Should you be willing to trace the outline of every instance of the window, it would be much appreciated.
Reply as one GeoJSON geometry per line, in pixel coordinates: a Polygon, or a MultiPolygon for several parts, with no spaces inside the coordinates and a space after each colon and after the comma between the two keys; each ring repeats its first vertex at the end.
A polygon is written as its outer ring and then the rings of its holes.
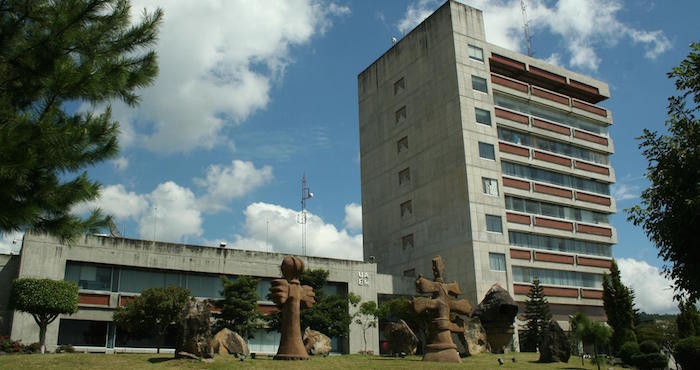
{"type": "Polygon", "coordinates": [[[483,49],[479,47],[472,45],[468,45],[469,53],[469,58],[472,59],[483,62],[484,60],[484,56],[483,49]]]}
{"type": "Polygon", "coordinates": [[[490,215],[486,214],[486,227],[488,232],[502,233],[503,231],[501,218],[500,216],[490,215]]]}
{"type": "Polygon", "coordinates": [[[498,133],[499,139],[521,145],[530,146],[552,152],[605,165],[609,165],[609,160],[606,154],[598,152],[556,141],[554,141],[520,132],[501,127],[498,127],[498,133]]]}
{"type": "Polygon", "coordinates": [[[478,143],[479,151],[479,155],[481,158],[495,160],[495,153],[494,146],[491,144],[480,142],[478,143]]]}
{"type": "Polygon", "coordinates": [[[401,218],[406,218],[412,216],[412,202],[413,201],[409,200],[400,204],[401,218]]]}
{"type": "Polygon", "coordinates": [[[396,95],[403,91],[405,88],[405,81],[403,77],[394,83],[394,95],[396,95]]]}
{"type": "Polygon", "coordinates": [[[531,283],[537,277],[542,284],[551,285],[556,285],[571,286],[593,288],[602,288],[602,275],[598,274],[570,271],[523,267],[519,266],[512,266],[513,280],[519,282],[531,283]]]}
{"type": "Polygon", "coordinates": [[[415,277],[415,268],[411,268],[403,271],[403,276],[406,277],[415,277]]]}
{"type": "Polygon", "coordinates": [[[406,135],[405,137],[404,137],[397,141],[397,152],[400,153],[408,150],[408,139],[406,135]]]}
{"type": "Polygon", "coordinates": [[[488,93],[487,87],[487,83],[486,79],[476,76],[472,75],[472,85],[473,89],[484,93],[488,93]]]}
{"type": "Polygon", "coordinates": [[[411,182],[410,168],[403,169],[405,170],[400,171],[398,175],[399,179],[399,186],[402,186],[407,184],[411,182]]]}
{"type": "Polygon", "coordinates": [[[69,261],[66,264],[66,268],[64,278],[65,280],[74,282],[78,285],[80,289],[104,291],[112,291],[112,268],[93,264],[87,264],[69,261]]]}
{"type": "Polygon", "coordinates": [[[406,120],[406,107],[404,106],[395,112],[395,123],[397,124],[401,123],[406,120]]]}
{"type": "Polygon", "coordinates": [[[402,246],[403,250],[404,249],[415,246],[414,245],[414,239],[413,234],[410,234],[403,236],[401,240],[402,246]]]}
{"type": "Polygon", "coordinates": [[[519,232],[509,231],[509,244],[515,246],[530,248],[550,250],[571,253],[594,255],[608,257],[612,257],[611,249],[611,245],[575,239],[569,239],[533,234],[519,232]]]}
{"type": "Polygon", "coordinates": [[[76,346],[83,346],[106,347],[107,341],[108,327],[109,323],[104,321],[74,320],[70,319],[60,319],[59,326],[58,345],[68,344],[76,346]]]}
{"type": "Polygon", "coordinates": [[[490,270],[495,271],[506,271],[506,268],[505,255],[501,253],[489,253],[489,258],[490,270]]]}
{"type": "Polygon", "coordinates": [[[519,164],[507,162],[501,162],[502,174],[506,175],[558,185],[595,193],[606,195],[610,194],[609,184],[596,181],[554,172],[542,169],[526,166],[519,164]]]}
{"type": "Polygon", "coordinates": [[[498,196],[498,183],[496,179],[482,177],[482,180],[483,192],[488,195],[494,196],[498,196]]]}
{"type": "Polygon", "coordinates": [[[489,126],[491,126],[491,116],[490,111],[481,109],[479,108],[475,108],[475,110],[476,122],[482,124],[489,126]]]}
{"type": "Polygon", "coordinates": [[[506,209],[511,210],[536,214],[552,217],[597,224],[609,224],[609,214],[581,209],[543,202],[509,196],[505,196],[505,201],[506,209]]]}

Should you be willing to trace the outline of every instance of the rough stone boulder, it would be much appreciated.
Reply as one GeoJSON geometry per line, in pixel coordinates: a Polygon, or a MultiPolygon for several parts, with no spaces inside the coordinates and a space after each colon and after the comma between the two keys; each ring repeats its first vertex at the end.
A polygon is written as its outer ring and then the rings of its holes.
{"type": "Polygon", "coordinates": [[[566,334],[556,321],[551,320],[543,332],[542,343],[540,350],[540,355],[539,362],[547,363],[556,362],[568,362],[570,355],[570,343],[566,334]]]}
{"type": "Polygon", "coordinates": [[[491,351],[490,345],[488,341],[486,332],[478,318],[470,318],[464,319],[459,315],[455,320],[455,324],[460,327],[464,328],[464,333],[453,333],[453,340],[457,345],[457,349],[461,357],[476,355],[491,351]]]}
{"type": "Polygon", "coordinates": [[[304,332],[303,339],[304,346],[306,350],[309,355],[327,355],[331,352],[332,346],[331,341],[329,337],[317,331],[312,330],[307,327],[304,332]]]}
{"type": "Polygon", "coordinates": [[[478,317],[487,334],[487,338],[493,353],[503,353],[505,348],[512,340],[514,330],[513,323],[518,311],[518,306],[506,290],[502,288],[499,284],[494,284],[489,290],[482,301],[472,313],[472,317],[478,317]]]}
{"type": "Polygon", "coordinates": [[[215,335],[212,342],[212,347],[215,354],[233,354],[238,355],[242,354],[248,356],[250,355],[249,349],[246,342],[238,333],[234,332],[227,328],[224,328],[215,335]]]}
{"type": "Polygon", "coordinates": [[[398,354],[402,353],[409,354],[415,354],[418,343],[418,338],[404,320],[400,320],[397,322],[389,322],[384,325],[384,334],[387,339],[389,348],[392,354],[398,354]]]}
{"type": "Polygon", "coordinates": [[[211,315],[208,303],[191,298],[185,305],[180,315],[178,326],[178,335],[175,352],[177,357],[196,358],[200,359],[213,357],[213,353],[211,343],[212,337],[211,333],[210,320],[211,315]]]}

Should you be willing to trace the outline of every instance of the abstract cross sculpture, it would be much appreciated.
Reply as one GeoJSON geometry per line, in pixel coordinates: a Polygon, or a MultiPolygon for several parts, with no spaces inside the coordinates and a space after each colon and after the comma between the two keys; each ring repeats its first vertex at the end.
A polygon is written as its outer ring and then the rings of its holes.
{"type": "Polygon", "coordinates": [[[458,284],[454,282],[448,284],[444,282],[444,264],[440,256],[432,258],[432,267],[435,281],[429,281],[420,274],[416,282],[416,288],[419,293],[432,293],[432,298],[419,297],[412,300],[414,311],[419,314],[427,311],[433,318],[429,326],[428,339],[429,343],[426,347],[426,351],[422,361],[451,362],[462,362],[452,339],[451,332],[463,333],[464,329],[451,322],[450,317],[451,312],[469,315],[472,308],[466,300],[450,299],[450,296],[457,297],[461,294],[458,284]]]}
{"type": "Polygon", "coordinates": [[[278,351],[274,359],[277,360],[304,360],[309,358],[302,341],[300,325],[300,304],[303,304],[305,308],[310,308],[315,302],[315,295],[312,287],[305,285],[300,285],[300,276],[305,271],[304,261],[296,257],[286,256],[281,265],[283,279],[276,279],[272,281],[270,290],[273,300],[278,306],[282,306],[281,336],[278,351]]]}

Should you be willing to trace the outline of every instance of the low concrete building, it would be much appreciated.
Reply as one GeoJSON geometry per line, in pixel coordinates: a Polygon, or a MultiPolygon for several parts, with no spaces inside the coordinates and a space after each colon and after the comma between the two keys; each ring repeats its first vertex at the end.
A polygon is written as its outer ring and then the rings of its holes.
{"type": "MultiPolygon", "coordinates": [[[[81,350],[104,352],[134,352],[155,351],[153,341],[132,339],[119,331],[112,322],[113,311],[146,288],[174,285],[189,288],[193,296],[203,299],[215,299],[220,297],[221,275],[232,276],[248,275],[260,278],[258,293],[262,300],[258,302],[261,311],[268,312],[274,309],[274,303],[265,300],[272,279],[281,277],[280,264],[283,258],[281,254],[97,236],[85,236],[69,247],[48,236],[27,234],[24,238],[20,255],[0,259],[0,283],[9,288],[12,278],[39,278],[62,279],[73,281],[79,285],[79,311],[73,315],[62,315],[48,327],[46,344],[50,351],[63,344],[70,344],[81,350]]],[[[395,291],[409,292],[413,290],[413,280],[377,274],[375,263],[325,258],[305,257],[307,268],[329,270],[329,283],[325,289],[334,293],[344,294],[353,293],[361,297],[363,301],[377,301],[379,294],[391,294],[395,291]]],[[[11,323],[11,337],[24,343],[38,342],[38,327],[30,315],[14,311],[11,323]]],[[[363,350],[362,329],[356,324],[351,324],[349,338],[332,338],[334,352],[353,353],[363,350]]],[[[280,335],[262,330],[248,343],[252,352],[263,353],[276,353],[280,335]]],[[[374,328],[367,333],[368,348],[379,353],[378,331],[374,328]]],[[[0,310],[6,307],[8,288],[0,295],[0,310]]]]}

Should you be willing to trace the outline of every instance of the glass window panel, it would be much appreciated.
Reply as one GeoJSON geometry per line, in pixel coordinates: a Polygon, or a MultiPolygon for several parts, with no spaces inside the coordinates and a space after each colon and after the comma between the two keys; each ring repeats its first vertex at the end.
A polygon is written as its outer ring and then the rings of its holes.
{"type": "Polygon", "coordinates": [[[608,257],[612,257],[611,249],[611,245],[574,239],[570,239],[555,237],[540,235],[530,234],[519,232],[509,231],[509,241],[510,245],[537,249],[556,250],[564,252],[585,254],[608,257]]]}
{"type": "Polygon", "coordinates": [[[473,89],[484,93],[488,93],[487,84],[487,83],[486,79],[476,76],[472,75],[472,85],[473,89]]]}
{"type": "Polygon", "coordinates": [[[476,123],[477,122],[486,125],[491,126],[491,116],[490,111],[481,109],[479,108],[475,108],[476,123]]]}
{"type": "Polygon", "coordinates": [[[206,298],[222,298],[220,293],[223,289],[223,285],[219,275],[215,275],[193,274],[189,273],[186,275],[187,283],[187,287],[190,291],[192,296],[206,298]]]}
{"type": "Polygon", "coordinates": [[[110,322],[103,321],[73,320],[69,319],[60,319],[59,326],[58,340],[57,345],[87,346],[96,347],[105,347],[107,343],[108,326],[110,322]]]}
{"type": "Polygon", "coordinates": [[[501,164],[503,173],[506,175],[514,176],[561,186],[572,187],[576,189],[606,195],[610,195],[610,191],[609,184],[598,182],[593,180],[583,179],[578,177],[566,175],[538,168],[530,167],[519,164],[502,161],[501,164]]]}
{"type": "Polygon", "coordinates": [[[257,288],[258,300],[263,301],[269,301],[271,300],[267,297],[269,293],[269,290],[271,286],[271,280],[266,278],[261,278],[257,284],[257,288]]]}
{"type": "Polygon", "coordinates": [[[484,58],[483,49],[479,47],[472,45],[468,45],[469,53],[469,58],[479,61],[484,61],[484,58]]]}
{"type": "Polygon", "coordinates": [[[501,218],[500,216],[490,215],[486,215],[486,221],[487,231],[499,233],[502,233],[503,229],[502,228],[502,223],[501,218]]]}
{"type": "Polygon", "coordinates": [[[489,256],[490,270],[497,271],[506,271],[506,268],[505,255],[500,253],[489,253],[489,256]]]}
{"type": "Polygon", "coordinates": [[[152,288],[166,288],[166,281],[172,281],[176,278],[167,275],[172,274],[177,274],[172,272],[169,273],[157,270],[146,270],[140,269],[122,268],[120,274],[120,292],[140,293],[143,289],[152,288]]]}
{"type": "Polygon", "coordinates": [[[491,144],[480,142],[478,144],[479,152],[479,156],[482,158],[495,160],[495,153],[494,146],[491,144]]]}
{"type": "Polygon", "coordinates": [[[68,261],[66,264],[66,268],[64,276],[64,280],[76,282],[80,289],[106,291],[111,291],[112,283],[112,268],[100,265],[90,264],[68,261]]]}
{"type": "Polygon", "coordinates": [[[496,179],[486,178],[487,177],[482,177],[482,182],[483,192],[486,194],[494,196],[498,196],[498,183],[496,179]]]}

